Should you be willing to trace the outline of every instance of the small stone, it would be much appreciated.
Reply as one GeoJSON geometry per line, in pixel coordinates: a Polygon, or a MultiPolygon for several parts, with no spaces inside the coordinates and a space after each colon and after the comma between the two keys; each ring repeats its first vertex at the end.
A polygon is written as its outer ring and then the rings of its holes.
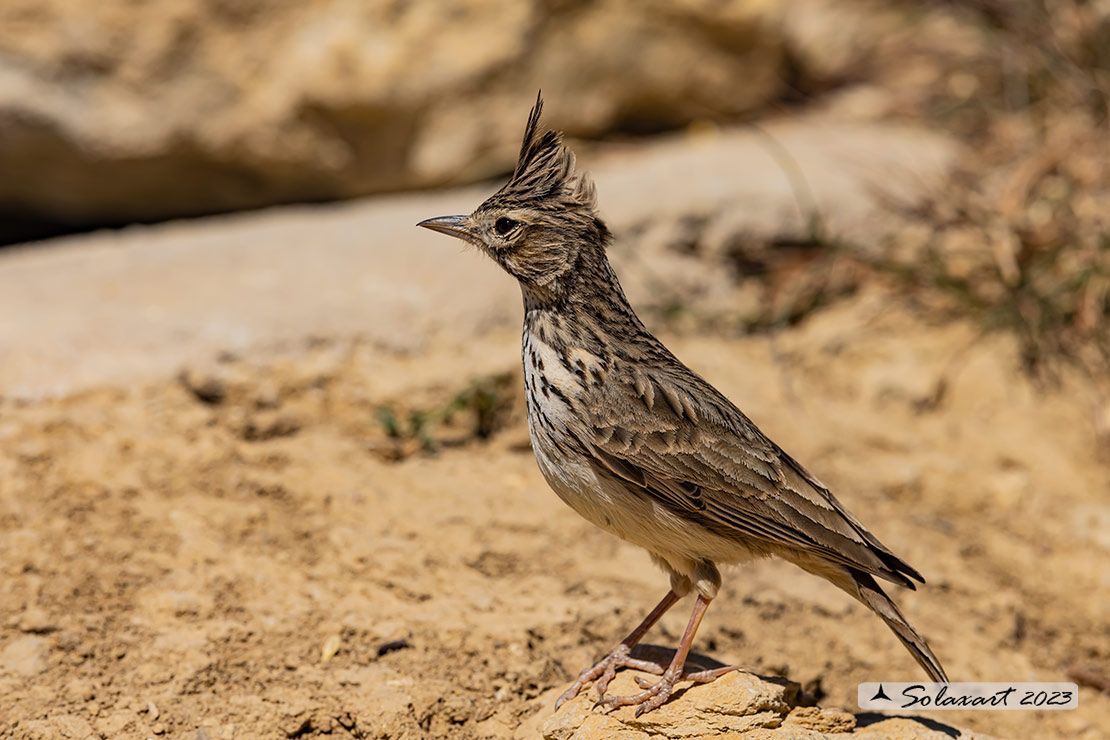
{"type": "Polygon", "coordinates": [[[165,733],[165,726],[161,723],[155,723],[151,728],[153,733],[157,735],[161,735],[165,733]]]}
{"type": "Polygon", "coordinates": [[[72,738],[74,740],[84,740],[97,737],[91,725],[85,719],[72,715],[60,715],[49,720],[51,733],[48,737],[72,738]]]}
{"type": "Polygon", "coordinates": [[[824,733],[845,733],[853,731],[856,725],[856,720],[855,716],[843,710],[832,708],[812,707],[795,707],[785,719],[782,727],[798,727],[824,733]]]}
{"type": "Polygon", "coordinates": [[[0,673],[6,673],[25,676],[35,675],[47,669],[48,665],[49,645],[45,638],[35,635],[26,635],[16,638],[7,644],[0,652],[0,673]]]}
{"type": "Polygon", "coordinates": [[[118,703],[115,709],[102,708],[96,719],[95,727],[100,738],[110,738],[131,737],[135,735],[139,726],[133,712],[118,703]]]}
{"type": "Polygon", "coordinates": [[[288,716],[280,727],[287,737],[295,737],[304,733],[312,726],[311,714],[307,712],[303,712],[288,716]]]}
{"type": "Polygon", "coordinates": [[[325,640],[321,649],[321,660],[326,662],[337,654],[342,644],[341,636],[338,634],[332,634],[325,640]]]}
{"type": "Polygon", "coordinates": [[[95,688],[91,682],[83,679],[78,678],[70,681],[67,685],[67,693],[69,698],[74,701],[91,701],[95,696],[95,688]]]}
{"type": "Polygon", "coordinates": [[[258,412],[247,418],[240,430],[240,435],[244,440],[253,442],[266,441],[277,438],[292,436],[301,430],[303,423],[299,418],[291,414],[272,410],[258,412]]]}
{"type": "Polygon", "coordinates": [[[227,390],[223,381],[215,376],[193,370],[186,370],[181,373],[180,381],[185,388],[190,391],[197,400],[207,405],[219,405],[227,398],[227,390]]]}
{"type": "Polygon", "coordinates": [[[43,439],[34,438],[21,441],[16,445],[13,451],[16,457],[28,463],[41,462],[50,459],[50,447],[47,441],[43,439]]]}
{"type": "Polygon", "coordinates": [[[25,610],[21,616],[18,625],[20,630],[27,633],[38,634],[45,634],[59,630],[58,625],[54,622],[44,610],[32,607],[25,610]]]}
{"type": "Polygon", "coordinates": [[[275,409],[280,407],[281,403],[281,392],[277,385],[271,380],[263,380],[258,383],[255,389],[254,398],[254,402],[257,409],[275,409]]]}

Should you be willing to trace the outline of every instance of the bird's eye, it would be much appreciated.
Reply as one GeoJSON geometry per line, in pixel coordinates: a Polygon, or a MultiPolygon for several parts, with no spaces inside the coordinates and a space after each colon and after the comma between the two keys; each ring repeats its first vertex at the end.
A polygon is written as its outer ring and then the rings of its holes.
{"type": "Polygon", "coordinates": [[[507,234],[517,226],[517,222],[505,217],[501,217],[495,222],[494,226],[495,230],[498,234],[503,236],[507,234]]]}

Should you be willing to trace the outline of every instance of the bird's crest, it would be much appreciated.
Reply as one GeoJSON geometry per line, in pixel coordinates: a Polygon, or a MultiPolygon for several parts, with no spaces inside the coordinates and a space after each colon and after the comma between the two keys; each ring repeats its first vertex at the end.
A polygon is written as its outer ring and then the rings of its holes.
{"type": "Polygon", "coordinates": [[[577,173],[575,169],[575,155],[563,142],[562,132],[551,130],[541,133],[539,126],[543,105],[541,93],[529,115],[516,167],[510,180],[501,190],[501,194],[514,197],[538,199],[565,197],[591,210],[596,209],[596,193],[593,183],[583,174],[577,173]]]}

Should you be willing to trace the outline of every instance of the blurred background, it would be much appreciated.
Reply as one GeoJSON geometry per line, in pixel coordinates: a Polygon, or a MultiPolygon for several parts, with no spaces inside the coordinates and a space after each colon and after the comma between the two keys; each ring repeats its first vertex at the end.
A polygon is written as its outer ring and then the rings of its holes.
{"type": "MultiPolygon", "coordinates": [[[[432,2],[285,2],[265,0],[73,3],[12,0],[0,8],[0,47],[4,50],[2,166],[7,173],[0,198],[9,239],[57,230],[208,214],[295,202],[314,202],[470,181],[511,170],[522,117],[541,85],[552,104],[550,122],[576,137],[593,138],[674,130],[696,121],[737,120],[792,95],[792,61],[772,3],[730,3],[432,2]]],[[[827,59],[806,67],[804,84],[828,85],[850,69],[851,59],[827,59]]]]}
{"type": "MultiPolygon", "coordinates": [[[[952,737],[962,727],[1000,737],[1103,737],[1110,720],[1110,1],[1104,0],[796,0],[565,0],[412,2],[377,0],[0,0],[0,691],[13,737],[539,737],[640,737],[616,718],[597,736],[550,718],[553,699],[582,666],[610,647],[665,588],[645,556],[578,521],[547,489],[531,461],[519,375],[519,298],[512,282],[484,259],[412,224],[475,207],[511,173],[528,110],[543,89],[546,125],[562,130],[598,186],[601,213],[616,234],[610,257],[644,321],[829,485],[880,538],[927,575],[928,587],[896,596],[957,680],[1075,680],[1083,691],[1077,712],[958,713],[921,723],[853,713],[856,682],[917,676],[911,660],[870,616],[809,576],[766,562],[730,573],[695,647],[800,683],[810,701],[846,709],[824,726],[792,704],[769,722],[882,737],[952,737]]],[[[652,635],[665,646],[682,634],[681,607],[652,635]]]]}
{"type": "MultiPolygon", "coordinates": [[[[978,309],[994,307],[1028,331],[1031,343],[1070,344],[1099,325],[1106,306],[1107,160],[1107,89],[1110,72],[1110,20],[1105,2],[988,0],[967,3],[825,2],[573,2],[282,2],[275,0],[200,2],[108,0],[94,4],[8,0],[0,8],[0,240],[10,243],[96,228],[475,182],[511,171],[523,114],[541,87],[548,100],[548,123],[585,142],[641,141],[649,135],[794,116],[815,109],[832,109],[840,121],[904,122],[939,132],[963,146],[947,183],[902,220],[933,229],[900,251],[931,281],[978,309]],[[1015,294],[1024,305],[996,306],[1015,294]]],[[[825,218],[799,192],[806,218],[825,218]]]]}

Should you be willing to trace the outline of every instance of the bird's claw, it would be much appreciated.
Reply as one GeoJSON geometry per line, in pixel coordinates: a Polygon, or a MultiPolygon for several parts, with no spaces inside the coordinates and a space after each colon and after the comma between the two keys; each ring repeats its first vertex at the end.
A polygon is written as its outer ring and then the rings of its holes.
{"type": "Polygon", "coordinates": [[[636,706],[635,716],[638,717],[659,707],[671,697],[677,684],[682,681],[691,681],[697,683],[704,683],[712,681],[724,674],[738,669],[740,666],[725,666],[720,668],[693,672],[678,672],[668,669],[657,682],[653,683],[642,676],[633,676],[634,680],[640,688],[645,690],[640,693],[628,696],[599,699],[595,707],[600,706],[606,709],[613,709],[624,706],[636,706]]]}
{"type": "Polygon", "coordinates": [[[615,676],[618,668],[627,667],[659,675],[665,672],[663,666],[653,662],[632,658],[630,654],[630,648],[622,643],[615,648],[610,654],[593,666],[581,672],[575,681],[557,700],[555,705],[556,711],[566,701],[575,697],[585,685],[592,681],[597,680],[596,688],[599,699],[594,708],[603,702],[605,693],[609,684],[615,676]]]}
{"type": "Polygon", "coordinates": [[[639,676],[635,677],[637,685],[644,689],[641,693],[628,696],[612,697],[601,700],[597,703],[606,709],[613,709],[624,706],[636,706],[635,716],[638,717],[661,706],[671,695],[677,682],[685,677],[681,674],[677,674],[667,671],[655,684],[639,676]]]}

